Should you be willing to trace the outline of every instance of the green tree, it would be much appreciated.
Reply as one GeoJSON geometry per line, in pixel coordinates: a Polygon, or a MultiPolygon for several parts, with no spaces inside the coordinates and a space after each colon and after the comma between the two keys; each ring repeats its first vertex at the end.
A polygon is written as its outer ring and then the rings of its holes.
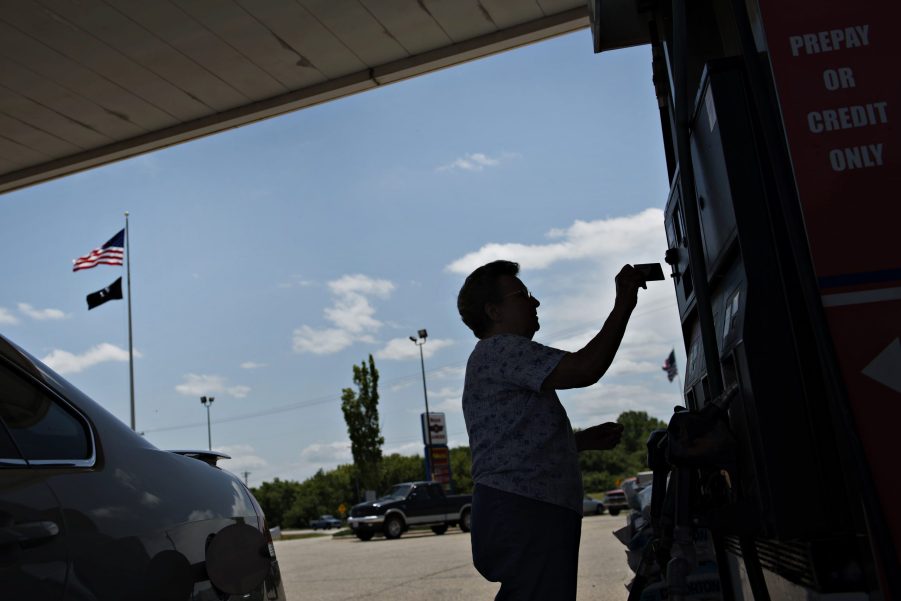
{"type": "Polygon", "coordinates": [[[456,493],[461,494],[468,494],[472,492],[473,488],[471,473],[472,460],[470,447],[463,446],[450,449],[450,453],[451,475],[453,480],[456,493]]]}
{"type": "Polygon", "coordinates": [[[625,426],[620,444],[613,449],[606,451],[587,451],[579,454],[579,461],[583,476],[583,487],[588,492],[597,492],[613,488],[625,478],[634,476],[637,472],[647,470],[647,452],[646,443],[651,431],[658,429],[665,429],[666,424],[642,411],[626,411],[619,415],[617,422],[625,426]]]}
{"type": "Polygon", "coordinates": [[[379,485],[382,454],[381,447],[384,443],[384,439],[380,434],[378,407],[378,372],[371,353],[368,358],[368,367],[365,361],[360,365],[353,365],[353,381],[357,388],[356,393],[351,387],[342,390],[342,410],[351,442],[351,451],[361,486],[366,489],[375,489],[379,485]]]}
{"type": "Polygon", "coordinates": [[[284,518],[293,506],[302,486],[299,482],[291,481],[285,481],[275,478],[273,482],[263,482],[260,487],[252,488],[252,493],[262,508],[269,526],[276,526],[289,527],[284,518]]]}
{"type": "Polygon", "coordinates": [[[645,411],[627,411],[620,414],[616,421],[624,427],[624,429],[620,446],[622,446],[625,452],[630,454],[639,451],[646,454],[646,447],[647,439],[651,431],[658,429],[665,429],[666,425],[663,421],[649,416],[645,411]]]}
{"type": "Polygon", "coordinates": [[[381,478],[377,489],[379,493],[385,493],[392,485],[402,482],[421,480],[424,469],[424,459],[420,456],[404,456],[395,453],[384,457],[382,464],[381,478]]]}
{"type": "Polygon", "coordinates": [[[353,482],[355,475],[354,465],[343,465],[327,472],[321,469],[313,476],[300,484],[292,505],[285,513],[284,521],[287,527],[303,527],[308,526],[310,521],[324,514],[337,514],[339,505],[352,506],[356,501],[353,482]]]}

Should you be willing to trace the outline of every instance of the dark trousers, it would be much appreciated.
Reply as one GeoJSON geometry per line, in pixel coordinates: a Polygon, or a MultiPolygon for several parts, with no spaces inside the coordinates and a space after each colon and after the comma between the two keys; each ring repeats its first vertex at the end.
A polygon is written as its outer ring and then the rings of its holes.
{"type": "Polygon", "coordinates": [[[474,567],[489,581],[502,583],[495,601],[575,601],[582,516],[569,509],[476,484],[473,495],[471,521],[471,541],[474,567]]]}

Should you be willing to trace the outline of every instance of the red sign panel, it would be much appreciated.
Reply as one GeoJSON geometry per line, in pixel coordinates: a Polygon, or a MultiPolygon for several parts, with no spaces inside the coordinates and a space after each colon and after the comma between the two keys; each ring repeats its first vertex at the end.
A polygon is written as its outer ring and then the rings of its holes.
{"type": "Polygon", "coordinates": [[[901,108],[901,55],[898,28],[901,18],[901,1],[849,2],[845,0],[759,0],[760,8],[808,238],[834,345],[850,398],[853,414],[897,550],[901,553],[901,480],[897,476],[895,444],[901,413],[901,246],[898,240],[901,227],[901,139],[897,124],[901,108]]]}
{"type": "Polygon", "coordinates": [[[430,450],[431,479],[444,485],[450,484],[451,479],[451,472],[449,450],[446,446],[432,446],[430,450]]]}

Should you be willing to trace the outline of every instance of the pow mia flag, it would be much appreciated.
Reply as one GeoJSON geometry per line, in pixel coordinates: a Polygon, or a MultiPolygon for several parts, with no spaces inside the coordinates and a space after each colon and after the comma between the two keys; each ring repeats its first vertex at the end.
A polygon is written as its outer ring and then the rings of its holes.
{"type": "Polygon", "coordinates": [[[105,288],[87,295],[86,299],[88,306],[88,311],[110,300],[119,299],[123,299],[122,288],[122,278],[120,277],[111,284],[105,288]]]}

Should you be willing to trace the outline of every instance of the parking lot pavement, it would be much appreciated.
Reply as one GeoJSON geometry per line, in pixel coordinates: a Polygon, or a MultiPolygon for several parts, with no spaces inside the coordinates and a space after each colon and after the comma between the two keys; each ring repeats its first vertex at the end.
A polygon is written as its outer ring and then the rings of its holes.
{"type": "MultiPolygon", "coordinates": [[[[437,536],[428,530],[406,532],[401,539],[389,540],[379,537],[364,543],[352,537],[302,539],[276,542],[276,549],[288,601],[338,601],[364,599],[376,601],[418,601],[427,597],[430,601],[468,601],[476,599],[492,600],[499,585],[485,581],[472,566],[469,535],[453,527],[445,535],[437,536]]],[[[609,600],[619,601],[627,599],[626,585],[632,575],[626,564],[624,548],[610,533],[625,523],[624,516],[587,516],[583,521],[580,556],[578,600],[583,601],[609,600]]]]}

